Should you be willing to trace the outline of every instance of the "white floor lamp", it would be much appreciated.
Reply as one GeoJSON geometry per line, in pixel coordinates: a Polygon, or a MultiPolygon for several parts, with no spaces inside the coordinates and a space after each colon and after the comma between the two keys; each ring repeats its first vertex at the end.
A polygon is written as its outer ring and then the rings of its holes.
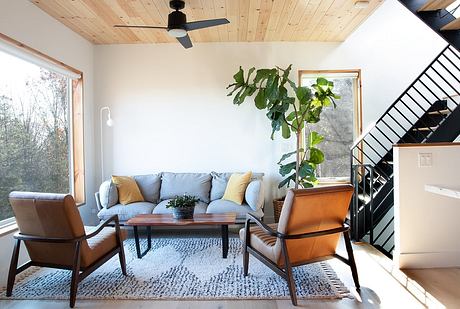
{"type": "Polygon", "coordinates": [[[103,143],[104,145],[103,136],[103,115],[104,109],[108,111],[107,117],[106,124],[109,128],[113,126],[113,121],[111,117],[110,108],[106,106],[100,109],[100,145],[101,165],[101,182],[104,181],[104,160],[103,143]]]}

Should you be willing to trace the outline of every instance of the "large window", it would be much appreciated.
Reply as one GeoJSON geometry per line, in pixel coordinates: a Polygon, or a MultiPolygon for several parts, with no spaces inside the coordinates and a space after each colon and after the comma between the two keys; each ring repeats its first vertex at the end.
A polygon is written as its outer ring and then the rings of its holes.
{"type": "Polygon", "coordinates": [[[360,89],[360,74],[359,70],[348,70],[344,71],[299,71],[300,82],[302,86],[310,86],[316,82],[316,78],[320,76],[326,78],[334,83],[334,92],[340,95],[341,99],[336,101],[337,108],[332,107],[325,108],[322,113],[320,122],[316,124],[308,124],[305,129],[306,137],[311,129],[324,136],[324,142],[318,147],[325,153],[325,160],[318,168],[318,175],[321,181],[349,181],[350,175],[350,155],[349,150],[354,140],[360,133],[361,128],[360,89]]]}
{"type": "MultiPolygon", "coordinates": [[[[81,97],[81,77],[70,74],[56,66],[56,70],[53,70],[53,64],[45,61],[37,55],[35,63],[24,59],[34,59],[32,53],[24,57],[17,56],[10,45],[1,45],[9,47],[0,51],[0,222],[13,217],[13,213],[8,201],[9,192],[16,190],[61,193],[74,193],[81,190],[81,184],[76,183],[75,170],[81,168],[74,165],[76,157],[81,156],[80,146],[74,144],[74,136],[82,136],[81,125],[74,125],[81,122],[81,100],[74,100],[81,97]],[[48,65],[41,67],[41,62],[48,65]]],[[[25,51],[17,50],[20,56],[25,51]]]]}

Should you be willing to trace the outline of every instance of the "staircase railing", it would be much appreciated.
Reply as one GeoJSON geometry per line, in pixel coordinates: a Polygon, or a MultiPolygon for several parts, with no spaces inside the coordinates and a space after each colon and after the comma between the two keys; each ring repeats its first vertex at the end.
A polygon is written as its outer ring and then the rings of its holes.
{"type": "MultiPolygon", "coordinates": [[[[351,208],[352,234],[355,240],[367,239],[371,242],[387,248],[385,253],[389,255],[394,247],[392,240],[394,236],[393,225],[393,216],[389,213],[393,206],[393,157],[392,148],[394,144],[451,141],[455,139],[455,132],[449,132],[448,127],[452,130],[453,122],[450,115],[456,110],[456,114],[460,114],[460,109],[456,109],[460,100],[455,100],[453,95],[460,95],[460,55],[458,51],[448,44],[381,116],[377,121],[356,140],[350,150],[350,156],[352,169],[351,173],[356,192],[351,208]]],[[[456,121],[455,127],[460,128],[456,121]]]]}

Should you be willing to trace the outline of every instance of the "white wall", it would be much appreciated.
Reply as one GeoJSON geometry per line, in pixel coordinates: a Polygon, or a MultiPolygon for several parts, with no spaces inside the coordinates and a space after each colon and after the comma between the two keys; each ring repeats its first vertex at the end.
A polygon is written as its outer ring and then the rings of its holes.
{"type": "Polygon", "coordinates": [[[406,268],[460,267],[460,226],[457,221],[460,216],[460,200],[455,198],[440,195],[425,191],[425,185],[435,185],[455,189],[460,189],[460,182],[458,178],[460,171],[460,144],[453,144],[449,146],[394,147],[395,169],[395,244],[394,259],[397,266],[406,268]],[[432,153],[432,167],[419,167],[419,153],[432,153]]]}
{"type": "Polygon", "coordinates": [[[268,186],[266,198],[269,218],[271,214],[271,198],[283,194],[276,187],[279,177],[276,164],[281,153],[288,151],[293,147],[278,136],[274,142],[269,139],[270,127],[264,113],[256,109],[250,100],[239,106],[234,106],[225,88],[240,65],[244,67],[268,67],[293,65],[292,79],[296,79],[297,69],[362,69],[363,91],[364,126],[376,119],[415,78],[443,48],[445,44],[442,40],[395,0],[388,0],[344,43],[256,43],[196,44],[191,50],[185,50],[178,44],[154,45],[108,45],[95,47],[95,101],[98,107],[107,106],[111,108],[115,124],[114,128],[104,128],[106,174],[133,174],[163,171],[239,171],[250,170],[265,172],[268,186]]]}
{"type": "MultiPolygon", "coordinates": [[[[84,110],[85,140],[86,196],[87,204],[79,208],[86,223],[91,224],[97,223],[91,211],[95,206],[93,195],[95,184],[94,168],[93,103],[93,45],[85,40],[39,9],[29,1],[23,0],[0,0],[0,32],[63,62],[83,72],[84,76],[84,110]]],[[[6,279],[13,243],[12,234],[0,238],[0,286],[6,285],[6,279]]],[[[23,254],[20,262],[24,262],[25,255],[23,254]]]]}

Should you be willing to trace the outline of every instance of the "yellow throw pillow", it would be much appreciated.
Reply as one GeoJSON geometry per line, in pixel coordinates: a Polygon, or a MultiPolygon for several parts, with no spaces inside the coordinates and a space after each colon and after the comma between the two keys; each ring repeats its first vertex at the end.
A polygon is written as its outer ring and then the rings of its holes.
{"type": "Polygon", "coordinates": [[[222,199],[231,201],[241,205],[244,199],[246,189],[250,181],[252,176],[252,172],[250,171],[243,174],[239,174],[235,173],[230,176],[224,195],[222,199]]]}
{"type": "Polygon", "coordinates": [[[124,205],[136,202],[140,202],[145,201],[134,178],[127,176],[112,176],[112,182],[116,185],[118,190],[119,202],[124,205]]]}

